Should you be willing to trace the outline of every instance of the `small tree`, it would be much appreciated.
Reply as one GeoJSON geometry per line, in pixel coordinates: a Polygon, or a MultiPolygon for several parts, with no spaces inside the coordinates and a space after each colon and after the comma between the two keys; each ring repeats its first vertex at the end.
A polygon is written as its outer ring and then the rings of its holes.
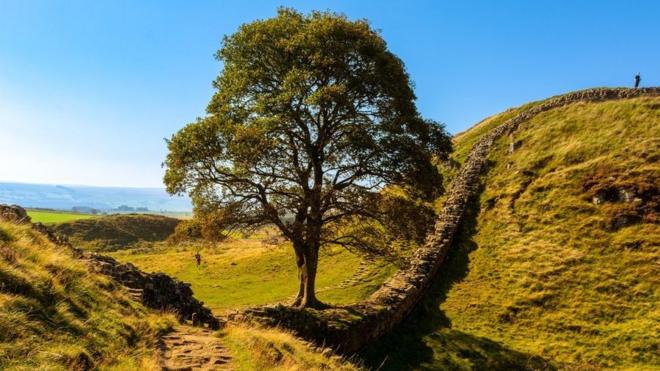
{"type": "Polygon", "coordinates": [[[225,38],[217,56],[225,67],[213,84],[217,90],[208,107],[208,115],[184,127],[168,141],[165,182],[169,193],[189,193],[198,207],[203,204],[225,209],[226,226],[245,228],[274,224],[292,244],[299,272],[300,286],[294,305],[302,307],[319,306],[314,290],[319,251],[324,244],[336,244],[351,248],[364,247],[367,240],[352,232],[360,228],[341,228],[342,224],[366,221],[377,223],[383,219],[378,204],[380,191],[386,185],[403,187],[410,193],[429,200],[436,196],[442,180],[432,162],[433,156],[445,158],[451,147],[449,137],[441,125],[420,118],[414,103],[415,98],[402,62],[388,50],[384,41],[365,21],[351,21],[342,16],[326,12],[313,12],[307,16],[290,9],[280,9],[276,17],[243,25],[236,33],[225,38]]]}

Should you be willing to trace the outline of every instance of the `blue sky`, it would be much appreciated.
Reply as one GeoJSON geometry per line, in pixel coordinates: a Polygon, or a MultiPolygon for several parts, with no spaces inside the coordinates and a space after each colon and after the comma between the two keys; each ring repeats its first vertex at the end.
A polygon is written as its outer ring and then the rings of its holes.
{"type": "Polygon", "coordinates": [[[487,116],[519,104],[576,89],[598,86],[629,86],[635,73],[642,72],[642,85],[660,85],[660,1],[409,1],[104,1],[46,1],[0,0],[0,181],[144,187],[162,187],[160,165],[167,153],[163,139],[202,114],[212,93],[211,82],[222,67],[213,57],[223,35],[234,32],[241,23],[274,15],[278,6],[290,6],[305,12],[314,9],[342,12],[352,18],[368,18],[376,29],[380,29],[391,50],[404,61],[414,83],[421,114],[444,123],[452,134],[463,130],[487,116]]]}

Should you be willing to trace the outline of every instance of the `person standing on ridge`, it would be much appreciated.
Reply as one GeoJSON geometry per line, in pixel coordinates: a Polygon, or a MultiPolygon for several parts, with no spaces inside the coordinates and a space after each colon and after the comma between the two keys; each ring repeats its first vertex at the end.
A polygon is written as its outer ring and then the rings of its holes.
{"type": "Polygon", "coordinates": [[[635,79],[635,83],[634,87],[636,90],[639,86],[641,79],[640,75],[641,74],[637,73],[634,78],[635,79]]]}

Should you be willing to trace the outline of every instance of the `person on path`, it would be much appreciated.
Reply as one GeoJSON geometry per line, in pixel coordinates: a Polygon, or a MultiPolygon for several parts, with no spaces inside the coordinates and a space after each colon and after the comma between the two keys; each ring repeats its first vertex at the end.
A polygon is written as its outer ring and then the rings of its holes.
{"type": "Polygon", "coordinates": [[[201,263],[201,255],[198,250],[194,256],[195,258],[197,267],[199,268],[199,267],[201,263]]]}
{"type": "Polygon", "coordinates": [[[640,74],[638,74],[640,73],[636,74],[634,78],[635,82],[634,87],[636,89],[638,88],[641,80],[640,74]]]}

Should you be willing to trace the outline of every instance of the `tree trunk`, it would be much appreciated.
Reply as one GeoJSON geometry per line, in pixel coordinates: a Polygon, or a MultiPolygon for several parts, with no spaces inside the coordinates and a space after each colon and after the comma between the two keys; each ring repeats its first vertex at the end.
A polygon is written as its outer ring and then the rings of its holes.
{"type": "Polygon", "coordinates": [[[303,297],[298,307],[304,308],[309,307],[314,308],[318,308],[322,306],[316,297],[315,290],[315,284],[318,262],[318,248],[314,246],[310,246],[303,252],[304,259],[304,263],[301,268],[301,286],[303,289],[303,297]]]}
{"type": "Polygon", "coordinates": [[[304,295],[304,282],[302,278],[303,272],[303,268],[305,260],[302,252],[302,248],[294,247],[296,255],[296,263],[298,270],[299,285],[299,289],[297,294],[291,306],[300,306],[302,302],[304,295]]]}

